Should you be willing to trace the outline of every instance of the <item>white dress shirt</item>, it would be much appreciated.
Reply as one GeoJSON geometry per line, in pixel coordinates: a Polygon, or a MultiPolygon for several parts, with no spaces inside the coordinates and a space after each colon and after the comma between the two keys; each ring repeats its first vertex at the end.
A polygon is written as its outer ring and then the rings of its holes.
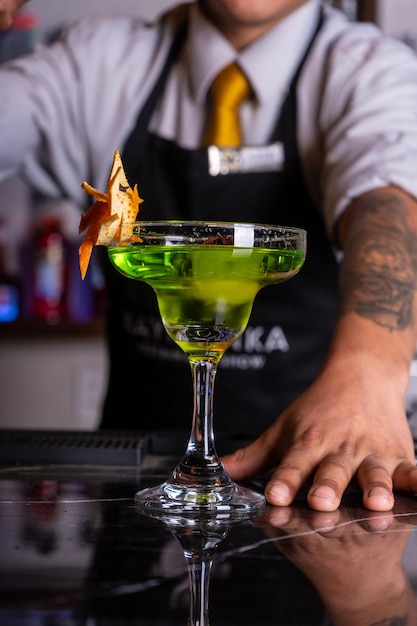
{"type": "Polygon", "coordinates": [[[191,8],[190,34],[182,60],[171,73],[163,103],[152,125],[153,129],[164,137],[174,140],[184,147],[195,148],[199,145],[205,120],[204,108],[209,88],[217,74],[227,65],[237,61],[249,79],[255,95],[254,99],[243,105],[241,112],[244,142],[249,145],[261,145],[266,143],[272,131],[292,78],[313,35],[319,18],[319,0],[311,0],[250,46],[239,53],[199,11],[196,5],[191,8]]]}
{"type": "MultiPolygon", "coordinates": [[[[19,59],[0,69],[0,174],[2,178],[20,172],[42,193],[56,197],[64,194],[81,205],[85,205],[85,195],[80,186],[83,179],[105,190],[114,150],[122,148],[135,123],[138,114],[159,75],[171,45],[176,19],[170,11],[160,22],[148,24],[135,17],[85,19],[73,26],[62,41],[27,58],[19,59]]],[[[354,197],[372,189],[394,184],[417,196],[417,58],[404,44],[387,38],[372,24],[350,24],[342,14],[325,6],[326,19],[304,66],[298,85],[298,144],[307,183],[318,206],[322,208],[329,232],[336,219],[354,197]]],[[[237,58],[250,78],[257,97],[242,110],[245,143],[259,145],[267,141],[292,77],[316,28],[320,4],[319,0],[310,0],[261,38],[239,54],[200,13],[196,5],[191,5],[189,37],[177,63],[170,74],[162,100],[151,121],[152,131],[189,149],[198,146],[204,121],[204,103],[211,80],[220,68],[237,58]]]]}

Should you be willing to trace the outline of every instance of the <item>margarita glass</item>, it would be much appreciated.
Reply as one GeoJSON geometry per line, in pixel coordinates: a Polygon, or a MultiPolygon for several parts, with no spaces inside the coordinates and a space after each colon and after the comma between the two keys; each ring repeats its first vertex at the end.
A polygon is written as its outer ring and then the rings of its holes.
{"type": "Polygon", "coordinates": [[[306,234],[304,230],[278,226],[239,223],[166,221],[168,222],[139,222],[135,224],[132,241],[108,247],[110,261],[125,276],[148,283],[155,291],[163,324],[168,334],[188,357],[193,377],[194,403],[191,432],[185,454],[168,480],[161,485],[144,489],[136,494],[135,501],[139,511],[162,518],[167,512],[204,516],[211,516],[223,513],[232,518],[242,518],[259,513],[265,505],[265,497],[254,490],[238,485],[230,478],[216,452],[213,422],[213,399],[216,370],[222,356],[246,328],[257,292],[266,285],[285,281],[297,274],[304,262],[306,249],[306,234]]]}

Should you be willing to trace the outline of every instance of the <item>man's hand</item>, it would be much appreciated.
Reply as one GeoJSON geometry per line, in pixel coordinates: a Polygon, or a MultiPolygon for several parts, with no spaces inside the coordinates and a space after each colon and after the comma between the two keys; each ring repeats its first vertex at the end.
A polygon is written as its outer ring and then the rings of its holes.
{"type": "Polygon", "coordinates": [[[13,22],[13,16],[16,11],[29,0],[0,0],[0,30],[5,30],[11,27],[13,22]]]}
{"type": "Polygon", "coordinates": [[[224,458],[226,469],[235,480],[243,480],[277,466],[265,490],[266,499],[273,505],[284,506],[291,504],[299,490],[305,483],[312,482],[308,492],[308,502],[313,509],[320,511],[333,511],[339,506],[343,493],[353,479],[362,489],[364,506],[373,511],[389,511],[394,503],[393,488],[417,493],[417,470],[414,459],[414,448],[401,397],[397,397],[394,384],[389,378],[389,372],[383,377],[378,363],[365,365],[362,371],[358,370],[358,363],[352,359],[352,364],[347,360],[339,370],[325,370],[312,386],[291,406],[287,409],[263,435],[246,448],[224,458]],[[380,381],[386,379],[383,389],[380,381]]]}

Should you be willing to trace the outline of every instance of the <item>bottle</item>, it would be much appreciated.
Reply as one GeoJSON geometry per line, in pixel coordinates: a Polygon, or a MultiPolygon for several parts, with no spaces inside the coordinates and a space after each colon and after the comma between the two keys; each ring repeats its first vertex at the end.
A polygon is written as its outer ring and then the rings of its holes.
{"type": "Polygon", "coordinates": [[[69,247],[62,231],[60,219],[53,215],[46,215],[41,218],[35,237],[33,253],[34,257],[32,282],[32,311],[35,318],[43,320],[50,324],[56,324],[67,319],[68,254],[69,247]]]}
{"type": "Polygon", "coordinates": [[[20,309],[20,304],[19,287],[17,279],[9,273],[7,266],[7,237],[4,222],[0,219],[0,323],[8,323],[16,321],[19,317],[20,309]]]}

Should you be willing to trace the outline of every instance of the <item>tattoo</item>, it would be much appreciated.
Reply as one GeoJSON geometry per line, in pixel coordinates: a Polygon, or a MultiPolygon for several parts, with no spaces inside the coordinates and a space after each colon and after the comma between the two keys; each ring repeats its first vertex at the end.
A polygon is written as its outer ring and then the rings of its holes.
{"type": "Polygon", "coordinates": [[[358,219],[354,216],[346,247],[349,251],[342,272],[342,286],[344,290],[345,299],[343,307],[345,311],[354,311],[359,315],[370,320],[391,331],[405,329],[411,325],[413,317],[413,303],[417,280],[417,255],[416,234],[411,228],[409,220],[409,210],[399,198],[381,194],[368,198],[357,210],[360,214],[358,219]]]}

